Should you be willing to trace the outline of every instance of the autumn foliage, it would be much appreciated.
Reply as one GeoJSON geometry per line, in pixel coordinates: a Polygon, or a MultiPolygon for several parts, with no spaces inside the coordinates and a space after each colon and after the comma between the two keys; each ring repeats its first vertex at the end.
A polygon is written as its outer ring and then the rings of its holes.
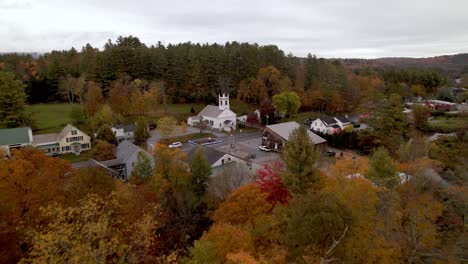
{"type": "Polygon", "coordinates": [[[270,165],[266,163],[263,168],[258,170],[257,173],[258,177],[256,181],[261,191],[267,194],[267,201],[274,207],[278,203],[285,205],[287,203],[291,196],[288,190],[284,184],[282,179],[280,175],[284,168],[283,163],[277,161],[270,165]]]}

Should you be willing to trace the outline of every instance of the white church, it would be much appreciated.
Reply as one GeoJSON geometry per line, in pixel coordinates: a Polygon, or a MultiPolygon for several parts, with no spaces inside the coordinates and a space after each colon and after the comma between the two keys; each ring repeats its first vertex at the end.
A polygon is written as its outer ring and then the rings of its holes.
{"type": "Polygon", "coordinates": [[[219,101],[218,106],[211,105],[207,105],[198,115],[189,117],[187,120],[187,124],[190,126],[194,126],[198,124],[202,119],[213,129],[217,129],[221,131],[230,131],[236,129],[236,113],[230,110],[229,95],[223,93],[219,95],[219,101]]]}

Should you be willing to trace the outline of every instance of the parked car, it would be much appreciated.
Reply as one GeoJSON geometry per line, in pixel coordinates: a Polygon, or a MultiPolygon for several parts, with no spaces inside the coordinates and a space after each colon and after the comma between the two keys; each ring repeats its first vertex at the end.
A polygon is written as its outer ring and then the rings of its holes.
{"type": "Polygon", "coordinates": [[[267,152],[270,152],[272,150],[266,146],[259,146],[259,150],[267,152]]]}
{"type": "Polygon", "coordinates": [[[182,147],[182,143],[180,142],[174,142],[170,144],[169,147],[170,148],[177,148],[182,147]]]}
{"type": "Polygon", "coordinates": [[[354,128],[359,128],[361,126],[358,122],[352,121],[351,120],[351,124],[352,124],[354,128]]]}
{"type": "Polygon", "coordinates": [[[331,150],[327,150],[326,154],[328,155],[326,156],[332,157],[336,155],[336,152],[331,150]]]}
{"type": "Polygon", "coordinates": [[[311,124],[313,120],[310,118],[308,118],[304,120],[304,125],[310,125],[311,124]]]}

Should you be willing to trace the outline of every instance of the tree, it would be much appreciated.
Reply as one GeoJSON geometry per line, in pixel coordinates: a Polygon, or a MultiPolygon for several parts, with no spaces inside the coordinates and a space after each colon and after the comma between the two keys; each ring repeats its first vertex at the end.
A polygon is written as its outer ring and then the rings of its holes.
{"type": "Polygon", "coordinates": [[[19,150],[14,150],[11,158],[0,160],[0,207],[0,242],[3,246],[0,249],[2,260],[10,260],[17,263],[23,251],[20,247],[29,243],[29,234],[40,219],[40,209],[55,201],[62,202],[64,196],[62,186],[66,177],[74,176],[74,171],[71,167],[70,163],[64,160],[48,157],[40,150],[33,148],[27,148],[19,150]]]}
{"type": "Polygon", "coordinates": [[[412,111],[414,122],[416,128],[422,131],[426,131],[430,130],[430,127],[428,122],[428,118],[430,115],[430,109],[424,106],[418,105],[414,105],[413,109],[412,107],[412,111]]]}
{"type": "Polygon", "coordinates": [[[103,96],[101,88],[95,83],[90,81],[88,81],[87,86],[87,92],[85,98],[84,104],[84,108],[87,118],[92,118],[99,110],[102,106],[103,102],[103,96]]]}
{"type": "Polygon", "coordinates": [[[139,119],[136,124],[134,135],[134,140],[137,145],[140,145],[146,142],[146,141],[150,136],[148,129],[148,127],[146,121],[143,119],[139,119]]]}
{"type": "Polygon", "coordinates": [[[0,127],[15,127],[27,125],[31,122],[30,117],[26,110],[26,100],[27,96],[24,90],[25,86],[20,80],[16,80],[12,73],[0,71],[0,127]]]}
{"type": "Polygon", "coordinates": [[[123,115],[126,115],[130,114],[130,105],[129,92],[128,85],[122,80],[112,83],[112,84],[110,88],[109,95],[109,102],[112,109],[115,113],[123,115]]]}
{"type": "Polygon", "coordinates": [[[378,139],[380,144],[382,144],[393,153],[396,149],[401,141],[407,130],[407,123],[406,114],[403,113],[404,107],[401,96],[397,94],[390,94],[389,97],[381,101],[377,107],[375,115],[371,118],[370,123],[374,130],[372,133],[375,134],[378,139]]]}
{"type": "Polygon", "coordinates": [[[133,169],[131,177],[137,177],[142,180],[145,181],[151,177],[153,173],[153,169],[152,167],[151,160],[144,152],[140,151],[138,154],[136,163],[133,169]]]}
{"type": "Polygon", "coordinates": [[[299,96],[294,92],[282,92],[284,93],[277,94],[273,96],[273,105],[278,113],[282,116],[285,115],[286,117],[295,116],[301,105],[301,101],[299,96]]]}
{"type": "Polygon", "coordinates": [[[190,163],[190,170],[192,174],[192,187],[195,194],[199,199],[205,194],[207,189],[209,177],[211,176],[212,172],[211,167],[206,158],[202,147],[200,145],[196,150],[193,159],[190,163]]]}
{"type": "Polygon", "coordinates": [[[101,107],[98,111],[92,118],[88,119],[88,123],[92,130],[97,130],[103,126],[111,125],[112,124],[116,122],[120,122],[123,121],[123,117],[119,115],[115,116],[111,108],[106,104],[101,107]]]}
{"type": "Polygon", "coordinates": [[[210,230],[204,234],[200,239],[194,243],[194,247],[190,249],[190,251],[192,258],[192,263],[224,263],[227,254],[242,251],[249,253],[253,251],[253,243],[252,238],[248,231],[238,227],[225,223],[220,223],[212,226],[210,230]]]}
{"type": "Polygon", "coordinates": [[[292,131],[288,141],[285,145],[282,152],[282,156],[286,166],[286,169],[282,175],[284,183],[292,193],[305,193],[308,188],[319,182],[319,176],[318,171],[315,166],[315,164],[318,158],[318,154],[309,136],[306,127],[301,126],[292,131]]]}
{"type": "Polygon", "coordinates": [[[108,142],[101,139],[97,139],[93,147],[91,157],[92,155],[92,158],[98,161],[102,161],[115,159],[115,155],[114,150],[115,152],[115,146],[108,142]]]}
{"type": "Polygon", "coordinates": [[[400,183],[400,179],[397,173],[397,170],[395,162],[390,156],[388,152],[384,147],[379,147],[373,154],[370,159],[369,166],[369,170],[366,176],[369,179],[375,184],[380,187],[384,187],[388,189],[392,189],[400,183]]]}
{"type": "Polygon", "coordinates": [[[162,137],[170,137],[174,132],[177,125],[177,121],[172,117],[164,117],[162,118],[161,118],[157,121],[158,129],[160,132],[162,137]]]}
{"type": "Polygon", "coordinates": [[[236,162],[232,162],[224,165],[222,171],[210,178],[209,187],[209,193],[215,197],[219,198],[222,201],[226,200],[229,194],[243,185],[249,182],[252,182],[255,176],[251,172],[249,168],[243,164],[236,162]]]}
{"type": "Polygon", "coordinates": [[[288,246],[290,258],[295,259],[302,259],[306,256],[310,257],[319,256],[330,257],[327,252],[336,241],[340,241],[340,237],[345,235],[352,220],[345,206],[335,197],[329,194],[324,194],[306,193],[308,194],[295,196],[289,205],[281,210],[275,212],[285,223],[285,233],[283,238],[288,246]]]}
{"type": "Polygon", "coordinates": [[[84,90],[86,82],[85,78],[82,76],[75,78],[70,75],[68,75],[63,77],[63,76],[59,78],[58,85],[59,92],[63,99],[64,99],[68,100],[71,105],[77,101],[81,104],[82,102],[83,104],[84,90]]]}
{"type": "Polygon", "coordinates": [[[117,180],[111,176],[102,168],[95,168],[91,167],[89,168],[84,168],[78,169],[76,174],[68,179],[63,186],[64,194],[65,192],[66,203],[69,205],[75,205],[81,200],[89,194],[93,194],[103,198],[107,197],[111,192],[115,191],[117,183],[117,180]]]}
{"type": "Polygon", "coordinates": [[[200,134],[204,133],[204,131],[208,128],[209,124],[208,126],[208,120],[203,119],[203,117],[200,117],[200,118],[199,122],[195,123],[195,127],[199,128],[200,130],[200,134]]]}
{"type": "Polygon", "coordinates": [[[258,177],[256,182],[259,186],[261,191],[267,194],[267,201],[274,207],[278,203],[285,205],[288,201],[290,197],[290,194],[283,182],[283,181],[280,175],[284,172],[284,166],[281,162],[277,161],[271,166],[266,163],[262,169],[257,170],[258,177]]]}
{"type": "Polygon", "coordinates": [[[109,125],[104,125],[100,127],[100,128],[97,132],[96,139],[99,140],[107,142],[115,146],[118,145],[118,141],[114,133],[109,125]]]}
{"type": "Polygon", "coordinates": [[[80,261],[91,263],[116,262],[136,262],[141,254],[139,250],[144,251],[149,249],[151,242],[150,237],[154,231],[156,222],[151,213],[144,214],[134,223],[126,223],[132,232],[129,237],[124,237],[118,227],[119,220],[116,216],[119,206],[117,200],[111,195],[105,198],[101,198],[96,195],[88,195],[75,207],[64,207],[59,204],[52,204],[42,209],[42,213],[48,220],[46,224],[33,233],[33,243],[32,248],[27,257],[21,261],[25,263],[42,262],[64,263],[76,261],[77,256],[80,261]]]}
{"type": "Polygon", "coordinates": [[[251,183],[252,184],[245,185],[232,192],[225,202],[223,202],[213,214],[213,220],[217,223],[229,223],[233,225],[254,224],[259,217],[266,214],[271,211],[271,206],[267,200],[267,194],[261,191],[257,184],[251,183]]]}

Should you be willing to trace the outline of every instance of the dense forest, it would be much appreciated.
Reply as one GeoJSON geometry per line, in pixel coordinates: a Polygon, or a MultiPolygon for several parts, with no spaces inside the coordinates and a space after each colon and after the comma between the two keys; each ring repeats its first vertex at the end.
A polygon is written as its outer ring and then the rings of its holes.
{"type": "Polygon", "coordinates": [[[371,96],[370,86],[386,93],[399,92],[405,99],[415,94],[413,85],[421,85],[425,93],[436,95],[437,89],[447,83],[447,76],[439,70],[411,68],[388,70],[377,69],[351,71],[338,60],[328,60],[310,55],[306,58],[300,58],[286,53],[274,45],[262,46],[246,43],[228,42],[223,45],[191,43],[171,44],[165,46],[160,43],[146,47],[136,36],[120,37],[114,42],[109,40],[102,50],[88,45],[79,50],[53,51],[36,58],[28,55],[10,54],[0,55],[0,68],[13,72],[17,77],[25,83],[29,103],[60,101],[67,101],[67,94],[60,85],[64,80],[77,79],[95,83],[101,88],[106,98],[112,89],[120,84],[127,85],[134,80],[144,81],[140,89],[148,89],[151,83],[157,83],[163,91],[168,102],[180,103],[189,102],[214,102],[219,91],[225,91],[249,103],[260,105],[260,100],[286,90],[293,90],[301,96],[303,109],[326,110],[330,112],[350,112],[362,103],[362,98],[367,98],[371,96]],[[393,84],[385,89],[383,82],[393,84]]]}

